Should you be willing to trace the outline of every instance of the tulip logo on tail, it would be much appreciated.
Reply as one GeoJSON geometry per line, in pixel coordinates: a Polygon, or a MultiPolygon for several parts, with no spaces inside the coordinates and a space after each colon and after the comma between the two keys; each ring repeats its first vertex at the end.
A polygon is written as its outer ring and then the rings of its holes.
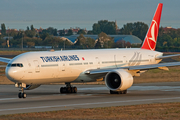
{"type": "Polygon", "coordinates": [[[150,31],[148,35],[147,35],[145,40],[147,41],[149,49],[151,50],[155,50],[156,42],[158,31],[158,26],[156,21],[155,20],[151,21],[153,22],[151,27],[150,28],[151,33],[150,31]],[[152,35],[149,35],[150,34],[152,35]],[[150,36],[152,37],[149,37],[150,36]]]}
{"type": "Polygon", "coordinates": [[[155,50],[157,38],[159,29],[161,15],[162,9],[163,4],[161,2],[158,6],[152,21],[148,31],[147,33],[144,41],[141,48],[144,49],[146,49],[154,51],[155,50]]]}

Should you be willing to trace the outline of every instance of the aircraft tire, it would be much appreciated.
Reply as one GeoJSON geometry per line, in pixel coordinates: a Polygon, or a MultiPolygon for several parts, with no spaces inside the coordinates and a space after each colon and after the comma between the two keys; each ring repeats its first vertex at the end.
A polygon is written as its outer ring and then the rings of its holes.
{"type": "Polygon", "coordinates": [[[19,98],[22,98],[21,92],[19,92],[18,95],[19,98]]]}
{"type": "Polygon", "coordinates": [[[26,98],[27,94],[26,96],[26,93],[22,93],[21,96],[22,94],[22,98],[26,98]]]}
{"type": "Polygon", "coordinates": [[[110,94],[118,94],[114,91],[110,90],[110,94]]]}
{"type": "Polygon", "coordinates": [[[73,87],[74,91],[73,93],[77,93],[77,87],[73,87]]]}
{"type": "Polygon", "coordinates": [[[65,87],[61,87],[60,89],[60,93],[66,93],[66,88],[65,87]]]}
{"type": "Polygon", "coordinates": [[[127,94],[127,90],[125,90],[124,89],[123,94],[127,94]]]}
{"type": "Polygon", "coordinates": [[[67,93],[72,93],[72,91],[71,87],[67,87],[67,89],[66,87],[67,93]]]}

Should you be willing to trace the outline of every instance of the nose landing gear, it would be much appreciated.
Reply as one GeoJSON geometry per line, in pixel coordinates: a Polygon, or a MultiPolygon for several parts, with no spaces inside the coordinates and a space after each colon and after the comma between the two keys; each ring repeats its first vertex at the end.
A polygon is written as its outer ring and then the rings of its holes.
{"type": "Polygon", "coordinates": [[[24,93],[24,88],[26,88],[26,84],[24,83],[15,83],[15,87],[20,87],[21,88],[20,91],[22,91],[18,93],[18,97],[21,98],[26,98],[27,94],[26,96],[26,93],[24,93]]]}
{"type": "Polygon", "coordinates": [[[70,83],[65,83],[66,85],[66,87],[61,87],[60,89],[60,93],[77,93],[77,87],[72,87],[70,83]]]}
{"type": "Polygon", "coordinates": [[[24,89],[25,88],[21,87],[21,92],[18,93],[18,97],[21,98],[26,98],[27,94],[26,96],[26,93],[24,93],[24,89]]]}

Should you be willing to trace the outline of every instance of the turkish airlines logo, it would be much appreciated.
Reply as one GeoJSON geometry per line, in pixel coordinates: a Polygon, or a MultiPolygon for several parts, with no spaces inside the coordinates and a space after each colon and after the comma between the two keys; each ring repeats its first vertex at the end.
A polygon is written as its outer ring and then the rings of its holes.
{"type": "Polygon", "coordinates": [[[154,19],[152,22],[152,25],[147,36],[147,41],[148,45],[151,50],[155,50],[156,42],[156,40],[158,32],[158,25],[156,21],[154,19]]]}

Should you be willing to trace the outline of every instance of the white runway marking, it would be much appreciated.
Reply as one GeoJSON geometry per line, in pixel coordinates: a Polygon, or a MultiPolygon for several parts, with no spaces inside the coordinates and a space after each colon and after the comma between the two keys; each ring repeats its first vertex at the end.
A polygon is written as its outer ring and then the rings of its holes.
{"type": "Polygon", "coordinates": [[[2,98],[4,99],[0,99],[0,101],[9,100],[20,99],[18,98],[2,98]]]}
{"type": "Polygon", "coordinates": [[[50,108],[65,107],[65,106],[68,107],[76,106],[91,105],[105,104],[120,103],[126,102],[124,103],[131,102],[140,102],[147,101],[162,100],[167,100],[176,99],[180,99],[180,97],[175,97],[171,98],[164,98],[150,99],[146,99],[136,100],[132,100],[118,101],[103,102],[89,103],[74,104],[60,105],[48,106],[44,106],[32,107],[18,108],[4,109],[0,109],[0,111],[7,111],[20,110],[31,109],[35,109],[50,108]]]}
{"type": "MultiPolygon", "coordinates": [[[[129,90],[136,90],[140,91],[151,90],[167,90],[176,91],[180,91],[180,86],[133,86],[128,89],[129,90]]],[[[79,88],[77,89],[81,91],[82,89],[82,91],[85,90],[96,90],[94,91],[101,90],[110,90],[106,87],[94,87],[90,88],[79,88]]]]}

